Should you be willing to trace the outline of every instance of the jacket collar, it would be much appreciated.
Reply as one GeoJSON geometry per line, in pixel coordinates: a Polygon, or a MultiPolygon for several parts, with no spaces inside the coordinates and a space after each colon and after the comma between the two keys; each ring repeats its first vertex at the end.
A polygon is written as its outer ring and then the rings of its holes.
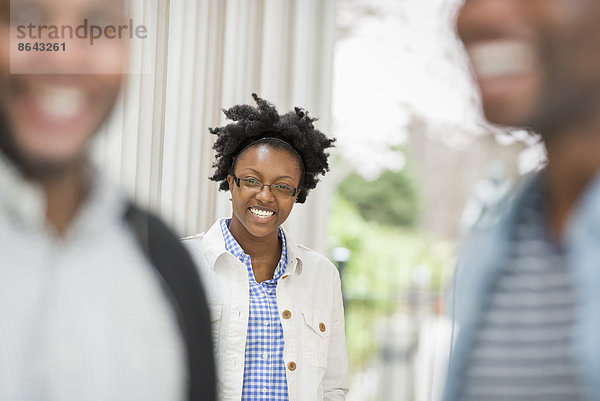
{"type": "MultiPolygon", "coordinates": [[[[225,243],[221,229],[221,220],[226,218],[219,218],[203,236],[204,244],[204,251],[208,262],[212,269],[214,269],[217,259],[221,257],[231,257],[237,260],[237,258],[226,250],[225,243]]],[[[284,237],[285,235],[288,255],[288,263],[285,275],[301,274],[302,266],[302,253],[296,242],[289,235],[283,228],[284,237]]]]}
{"type": "Polygon", "coordinates": [[[456,302],[456,318],[463,325],[463,319],[470,321],[477,315],[476,311],[483,309],[487,296],[497,277],[506,266],[509,250],[511,237],[514,233],[518,212],[528,200],[533,193],[540,190],[541,175],[536,175],[526,179],[522,186],[522,190],[500,210],[497,224],[491,227],[474,228],[462,246],[458,262],[458,268],[456,272],[457,280],[457,287],[453,292],[462,302],[456,302]],[[467,292],[470,296],[464,296],[467,292]]]}
{"type": "Polygon", "coordinates": [[[463,245],[463,249],[460,253],[454,280],[454,287],[452,292],[453,326],[458,324],[458,336],[451,349],[450,362],[443,401],[455,400],[459,399],[464,381],[464,374],[483,314],[486,309],[490,298],[489,296],[498,277],[506,266],[509,255],[511,235],[514,229],[517,212],[532,192],[539,189],[540,176],[536,175],[524,182],[522,191],[500,211],[498,223],[493,227],[474,228],[463,245]]]}

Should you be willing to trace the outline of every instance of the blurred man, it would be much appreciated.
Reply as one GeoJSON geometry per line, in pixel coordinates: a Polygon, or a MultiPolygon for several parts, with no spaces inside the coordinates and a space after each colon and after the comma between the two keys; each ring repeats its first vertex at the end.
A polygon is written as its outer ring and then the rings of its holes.
{"type": "Polygon", "coordinates": [[[548,151],[548,165],[542,172],[525,183],[499,223],[491,229],[474,233],[460,261],[455,291],[458,334],[452,356],[445,400],[600,400],[600,255],[600,2],[596,0],[466,0],[458,16],[457,29],[469,55],[481,95],[484,113],[489,121],[496,124],[531,129],[541,134],[548,151]]]}
{"type": "Polygon", "coordinates": [[[127,22],[122,1],[90,0],[12,0],[0,1],[0,170],[0,400],[213,400],[215,395],[211,337],[207,309],[197,274],[190,258],[174,236],[159,221],[129,203],[88,160],[89,141],[108,116],[119,93],[127,63],[128,41],[111,38],[118,26],[127,22]],[[91,44],[90,37],[69,37],[69,28],[85,24],[105,27],[106,36],[91,44]],[[33,27],[26,37],[15,36],[17,27],[33,27]],[[62,38],[52,37],[52,25],[64,30],[62,38]],[[49,42],[60,44],[57,48],[40,50],[49,42]]]}

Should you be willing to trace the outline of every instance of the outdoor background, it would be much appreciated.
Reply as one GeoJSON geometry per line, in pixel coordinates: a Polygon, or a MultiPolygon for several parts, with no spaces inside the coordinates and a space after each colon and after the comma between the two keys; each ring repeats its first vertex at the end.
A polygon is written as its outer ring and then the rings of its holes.
{"type": "Polygon", "coordinates": [[[534,135],[489,126],[482,119],[464,53],[453,31],[454,17],[461,0],[147,0],[134,4],[133,15],[147,25],[151,36],[132,52],[132,73],[113,118],[94,146],[94,157],[133,198],[162,215],[182,237],[207,230],[218,217],[230,215],[229,197],[208,180],[213,162],[211,127],[226,123],[220,109],[239,103],[250,103],[253,91],[276,104],[282,113],[300,105],[318,118],[317,128],[339,140],[332,156],[331,170],[304,205],[296,205],[286,227],[299,241],[331,258],[340,267],[345,298],[351,381],[350,401],[438,401],[447,362],[451,328],[447,301],[459,238],[475,223],[485,223],[486,214],[520,176],[541,167],[545,152],[534,135]]]}

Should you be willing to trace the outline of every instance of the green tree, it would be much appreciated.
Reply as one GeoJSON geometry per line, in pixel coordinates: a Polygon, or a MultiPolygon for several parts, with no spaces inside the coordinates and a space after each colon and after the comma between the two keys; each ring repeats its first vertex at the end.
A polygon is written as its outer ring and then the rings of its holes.
{"type": "Polygon", "coordinates": [[[339,187],[339,194],[356,207],[362,217],[367,221],[373,221],[388,226],[413,227],[418,213],[418,198],[416,186],[410,173],[405,169],[399,172],[387,170],[381,174],[379,178],[373,181],[367,181],[359,175],[354,173],[347,177],[339,187]]]}
{"type": "Polygon", "coordinates": [[[452,273],[454,248],[452,243],[433,239],[411,228],[394,227],[371,221],[365,221],[358,211],[356,206],[338,194],[334,197],[331,217],[329,223],[329,243],[330,249],[340,246],[347,248],[351,251],[351,256],[344,268],[342,279],[343,290],[346,301],[346,324],[351,372],[358,372],[379,350],[377,328],[381,326],[384,317],[406,308],[406,294],[411,284],[411,275],[415,266],[425,266],[432,276],[428,290],[435,294],[442,292],[452,273]]]}

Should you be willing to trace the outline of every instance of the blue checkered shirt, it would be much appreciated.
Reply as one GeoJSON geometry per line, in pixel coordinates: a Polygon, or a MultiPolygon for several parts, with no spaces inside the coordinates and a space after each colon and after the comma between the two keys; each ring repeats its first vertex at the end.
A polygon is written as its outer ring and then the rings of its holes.
{"type": "Polygon", "coordinates": [[[225,243],[226,250],[243,262],[247,269],[249,282],[249,311],[248,328],[245,351],[243,384],[241,400],[271,400],[275,401],[288,400],[288,392],[285,363],[283,358],[284,342],[284,336],[277,305],[276,294],[276,289],[278,281],[285,272],[287,265],[287,254],[285,237],[282,229],[279,227],[279,236],[282,246],[282,254],[272,279],[257,283],[254,277],[250,256],[246,254],[231,234],[229,230],[230,219],[221,219],[220,224],[225,243]]]}

